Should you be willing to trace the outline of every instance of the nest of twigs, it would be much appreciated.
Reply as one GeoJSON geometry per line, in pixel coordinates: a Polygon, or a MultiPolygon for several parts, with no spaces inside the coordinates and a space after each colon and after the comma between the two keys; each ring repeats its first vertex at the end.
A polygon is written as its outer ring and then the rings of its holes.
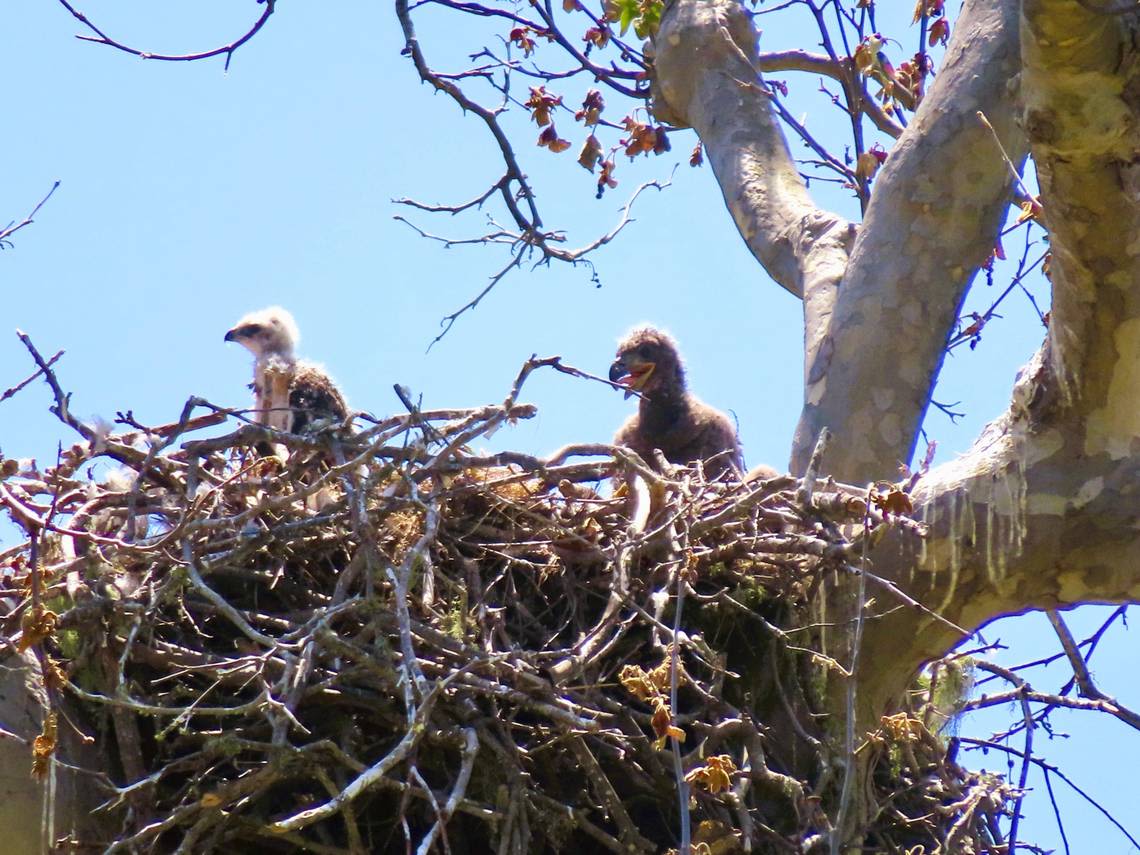
{"type": "MultiPolygon", "coordinates": [[[[839,811],[845,758],[842,722],[828,717],[827,684],[843,671],[814,630],[816,609],[831,580],[858,572],[861,540],[879,519],[861,498],[831,485],[806,492],[794,478],[708,483],[697,468],[658,474],[625,450],[583,445],[542,460],[518,454],[478,455],[470,447],[504,422],[534,414],[515,400],[526,370],[503,405],[468,411],[423,412],[324,428],[302,438],[247,425],[222,436],[198,438],[232,413],[193,418],[193,400],[178,423],[149,429],[124,416],[123,432],[88,437],[47,468],[1,462],[0,499],[29,540],[0,554],[13,599],[7,634],[41,657],[51,705],[72,704],[74,722],[105,745],[108,839],[80,841],[116,852],[663,852],[690,840],[695,852],[823,852],[839,811]],[[117,460],[118,471],[92,475],[87,464],[100,456],[117,460]]],[[[990,827],[1005,798],[1002,783],[961,770],[915,712],[902,712],[858,749],[877,769],[866,785],[871,804],[849,833],[876,852],[990,852],[990,827]]],[[[37,763],[46,764],[55,743],[46,726],[37,763]]]]}

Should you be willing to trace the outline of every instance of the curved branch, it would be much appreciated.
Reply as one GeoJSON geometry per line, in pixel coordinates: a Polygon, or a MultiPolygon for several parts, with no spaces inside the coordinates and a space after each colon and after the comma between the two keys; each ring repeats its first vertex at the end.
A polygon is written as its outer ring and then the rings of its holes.
{"type": "Polygon", "coordinates": [[[436,74],[429,66],[422,52],[410,14],[407,0],[397,0],[395,9],[405,37],[406,46],[404,52],[411,57],[421,80],[446,93],[465,111],[473,113],[483,121],[494,138],[507,169],[506,180],[500,180],[500,195],[518,227],[526,234],[536,235],[542,224],[533,193],[518,163],[512,146],[497,120],[497,113],[468,98],[460,87],[436,74]],[[530,215],[525,215],[517,202],[517,197],[524,198],[530,215]],[[512,182],[518,185],[517,193],[509,189],[512,182]]]}
{"type": "Polygon", "coordinates": [[[877,477],[896,463],[909,461],[958,310],[977,269],[990,255],[1008,204],[1010,177],[990,131],[976,119],[979,108],[990,117],[1005,149],[1020,161],[1025,144],[1016,123],[1009,80],[1015,78],[1019,65],[1017,0],[968,0],[960,17],[941,73],[877,177],[868,210],[839,289],[835,280],[805,298],[805,399],[792,456],[792,471],[802,471],[819,431],[826,425],[844,440],[829,460],[834,476],[857,484],[877,477]]]}
{"type": "Polygon", "coordinates": [[[756,70],[762,73],[792,71],[821,74],[836,80],[842,80],[841,61],[834,60],[825,55],[812,53],[801,49],[759,53],[755,63],[756,70]]]}
{"type": "Polygon", "coordinates": [[[235,51],[251,39],[262,29],[274,12],[276,0],[257,0],[265,5],[264,11],[245,34],[229,44],[202,52],[178,55],[162,54],[145,51],[129,46],[110,37],[88,19],[86,15],[77,9],[67,0],[59,0],[60,4],[76,19],[93,32],[95,36],[78,35],[78,39],[108,46],[140,58],[164,61],[195,61],[225,55],[225,67],[228,71],[230,62],[235,51]]]}
{"type": "Polygon", "coordinates": [[[7,246],[11,246],[10,236],[19,230],[34,223],[34,218],[43,206],[50,198],[60,185],[60,181],[56,180],[48,192],[24,219],[18,223],[12,222],[7,226],[0,230],[0,250],[7,246]]]}
{"type": "Polygon", "coordinates": [[[753,254],[778,284],[800,297],[813,291],[819,281],[838,282],[845,265],[852,231],[846,221],[815,206],[793,160],[776,117],[771,99],[759,76],[755,28],[739,4],[729,0],[679,0],[667,6],[655,42],[654,112],[674,124],[693,127],[700,137],[737,227],[753,254]]]}

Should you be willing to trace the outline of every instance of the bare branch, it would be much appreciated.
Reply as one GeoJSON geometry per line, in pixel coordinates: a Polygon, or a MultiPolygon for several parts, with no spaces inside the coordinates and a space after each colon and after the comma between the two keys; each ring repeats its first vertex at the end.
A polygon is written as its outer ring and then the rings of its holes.
{"type": "MultiPolygon", "coordinates": [[[[0,396],[0,402],[9,399],[43,375],[45,368],[39,368],[36,372],[16,385],[4,391],[0,396]]],[[[48,368],[53,365],[64,355],[64,351],[60,350],[45,362],[48,368]]]]}
{"type": "Polygon", "coordinates": [[[13,246],[9,237],[19,230],[33,223],[36,215],[60,185],[60,181],[56,180],[53,184],[51,188],[48,192],[24,219],[18,223],[11,222],[7,227],[0,229],[0,249],[13,246]]]}
{"type": "Polygon", "coordinates": [[[85,14],[78,10],[67,0],[59,0],[60,4],[77,20],[95,34],[94,36],[77,35],[78,39],[108,46],[132,55],[151,60],[180,62],[201,60],[223,55],[225,56],[224,68],[228,70],[233,54],[261,30],[275,11],[276,0],[257,0],[266,7],[260,16],[244,34],[229,44],[201,52],[177,55],[156,53],[139,49],[120,42],[109,36],[87,18],[85,14]]]}

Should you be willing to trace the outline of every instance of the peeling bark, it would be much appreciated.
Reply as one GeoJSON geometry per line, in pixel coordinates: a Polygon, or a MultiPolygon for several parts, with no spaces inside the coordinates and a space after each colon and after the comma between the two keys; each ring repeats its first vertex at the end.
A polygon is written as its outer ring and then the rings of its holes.
{"type": "MultiPolygon", "coordinates": [[[[1001,616],[1086,603],[1119,603],[1140,600],[1140,532],[1137,528],[1137,486],[1140,482],[1140,456],[1115,458],[1107,452],[1087,454],[1080,424],[1053,406],[1055,381],[1046,364],[1044,349],[1023,373],[1010,411],[987,427],[969,454],[936,469],[920,482],[915,494],[917,516],[930,527],[925,541],[896,531],[872,555],[873,569],[945,619],[972,631],[1001,616]]],[[[943,621],[880,596],[864,633],[863,661],[875,664],[860,675],[860,712],[865,721],[873,721],[904,688],[918,666],[962,640],[943,621]]]]}

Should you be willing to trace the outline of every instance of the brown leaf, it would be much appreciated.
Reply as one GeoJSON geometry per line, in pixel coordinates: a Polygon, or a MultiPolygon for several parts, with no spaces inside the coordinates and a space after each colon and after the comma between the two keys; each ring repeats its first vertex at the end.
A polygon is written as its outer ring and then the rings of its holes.
{"type": "Polygon", "coordinates": [[[617,164],[611,159],[606,159],[602,163],[597,185],[597,198],[601,198],[606,188],[613,189],[618,185],[618,181],[612,177],[617,164]]]}
{"type": "Polygon", "coordinates": [[[880,167],[880,162],[870,151],[865,151],[857,156],[855,175],[865,180],[871,180],[880,167]]]}
{"type": "Polygon", "coordinates": [[[569,149],[571,145],[569,141],[558,137],[554,124],[550,123],[542,132],[539,137],[537,144],[541,147],[548,147],[552,152],[559,153],[569,149]]]}
{"type": "Polygon", "coordinates": [[[668,705],[664,698],[656,698],[655,703],[655,711],[651,719],[651,725],[657,737],[653,746],[658,749],[663,748],[667,739],[672,738],[680,742],[685,742],[685,732],[672,724],[672,714],[668,705]]]}
{"type": "Polygon", "coordinates": [[[692,167],[700,167],[703,163],[702,144],[698,142],[691,154],[689,160],[689,165],[692,167]]]}
{"type": "Polygon", "coordinates": [[[56,749],[58,736],[56,715],[53,711],[45,717],[41,734],[34,739],[32,749],[33,757],[31,774],[36,780],[43,781],[50,769],[50,760],[56,749]]]}
{"type": "Polygon", "coordinates": [[[945,45],[948,41],[949,37],[950,29],[949,23],[946,18],[942,17],[932,23],[930,27],[928,35],[928,45],[933,46],[937,44],[945,45]]]}
{"type": "Polygon", "coordinates": [[[602,153],[602,146],[595,136],[590,134],[584,142],[578,156],[578,163],[583,167],[593,173],[596,165],[600,162],[602,153]]]}
{"type": "Polygon", "coordinates": [[[68,682],[68,676],[58,660],[51,657],[45,657],[44,662],[44,683],[49,688],[58,690],[64,688],[68,682]]]}
{"type": "Polygon", "coordinates": [[[530,88],[530,96],[524,106],[532,111],[532,118],[541,128],[552,122],[551,111],[562,104],[562,97],[546,92],[544,85],[530,88]]]}
{"type": "Polygon", "coordinates": [[[582,108],[574,114],[577,121],[583,121],[587,125],[596,125],[600,120],[600,114],[604,110],[605,104],[602,94],[597,90],[591,89],[587,93],[583,101],[582,108]]]}
{"type": "Polygon", "coordinates": [[[524,57],[529,57],[535,48],[535,42],[531,35],[534,31],[529,27],[523,26],[512,29],[509,34],[508,40],[524,51],[524,57]]]}
{"type": "Polygon", "coordinates": [[[1020,224],[1029,220],[1034,220],[1039,221],[1044,209],[1037,198],[1025,200],[1021,205],[1021,212],[1016,220],[1016,224],[1020,224]]]}
{"type": "Polygon", "coordinates": [[[727,855],[743,851],[741,843],[741,834],[726,823],[715,820],[703,820],[698,825],[693,834],[693,845],[692,850],[695,855],[727,855]]]}
{"type": "Polygon", "coordinates": [[[697,767],[685,775],[685,781],[702,787],[714,795],[731,788],[731,777],[737,770],[730,755],[725,754],[708,757],[704,766],[697,767]]]}
{"type": "Polygon", "coordinates": [[[21,637],[17,646],[18,652],[22,653],[52,635],[57,625],[58,616],[41,604],[26,610],[21,619],[21,637]]]}
{"type": "Polygon", "coordinates": [[[671,648],[666,653],[665,658],[662,663],[647,673],[647,677],[660,693],[664,693],[670,689],[671,685],[671,648]]]}
{"type": "Polygon", "coordinates": [[[908,495],[900,490],[894,489],[884,495],[876,495],[872,497],[872,503],[886,515],[893,513],[899,516],[913,514],[913,505],[908,495]]]}
{"type": "Polygon", "coordinates": [[[659,695],[659,692],[645,671],[640,666],[632,665],[625,665],[619,673],[619,680],[625,689],[640,700],[648,700],[659,695]]]}
{"type": "Polygon", "coordinates": [[[660,738],[666,736],[672,721],[671,713],[667,703],[660,697],[655,705],[655,710],[651,719],[651,725],[656,735],[660,738]]]}
{"type": "Polygon", "coordinates": [[[605,26],[587,28],[582,40],[600,49],[606,48],[612,36],[612,31],[605,26]]]}

